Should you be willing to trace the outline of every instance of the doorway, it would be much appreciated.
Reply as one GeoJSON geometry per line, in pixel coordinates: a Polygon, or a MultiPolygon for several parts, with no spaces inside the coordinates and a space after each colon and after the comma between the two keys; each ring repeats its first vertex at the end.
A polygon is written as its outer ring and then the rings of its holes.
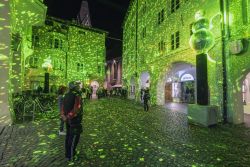
{"type": "Polygon", "coordinates": [[[244,112],[244,122],[248,125],[250,126],[250,71],[246,76],[242,83],[242,101],[244,112]]]}
{"type": "Polygon", "coordinates": [[[173,100],[172,95],[172,83],[166,83],[165,86],[165,103],[170,102],[174,101],[173,100]]]}

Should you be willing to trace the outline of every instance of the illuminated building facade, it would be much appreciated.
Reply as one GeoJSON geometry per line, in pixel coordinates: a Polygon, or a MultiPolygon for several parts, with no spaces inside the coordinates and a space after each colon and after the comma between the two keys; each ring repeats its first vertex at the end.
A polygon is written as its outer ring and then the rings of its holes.
{"type": "Polygon", "coordinates": [[[49,89],[55,88],[60,84],[66,85],[69,81],[78,80],[82,81],[85,85],[89,85],[91,81],[103,83],[105,78],[105,72],[104,68],[106,51],[105,50],[105,44],[106,32],[99,30],[56,19],[50,18],[46,18],[47,7],[43,4],[43,0],[8,0],[0,2],[0,71],[1,75],[0,84],[0,124],[10,124],[16,119],[13,110],[13,103],[12,96],[23,91],[36,89],[38,85],[43,86],[45,78],[45,72],[50,72],[49,83],[49,89]]]}
{"type": "Polygon", "coordinates": [[[250,21],[250,0],[232,1],[217,0],[213,1],[187,0],[160,0],[156,1],[142,0],[132,0],[123,25],[123,80],[129,90],[129,98],[140,99],[140,89],[149,87],[151,95],[151,104],[163,105],[167,102],[197,103],[197,87],[201,88],[203,86],[196,86],[196,73],[201,71],[196,71],[196,55],[199,54],[199,50],[193,51],[190,46],[190,40],[197,27],[203,29],[202,25],[197,24],[193,26],[196,21],[194,16],[201,15],[210,21],[206,23],[206,27],[210,33],[200,35],[209,37],[202,42],[196,41],[196,46],[192,46],[192,48],[198,48],[211,38],[213,44],[207,51],[207,67],[205,70],[207,74],[208,92],[208,105],[214,106],[218,106],[218,120],[221,121],[226,117],[227,121],[238,124],[244,122],[243,95],[242,91],[243,83],[248,83],[245,80],[247,75],[250,71],[250,51],[249,47],[250,21]]]}
{"type": "Polygon", "coordinates": [[[27,80],[27,87],[32,89],[36,89],[39,85],[42,86],[44,81],[44,71],[42,68],[43,63],[46,58],[50,58],[52,68],[50,74],[50,87],[57,87],[61,84],[65,84],[73,80],[78,80],[82,81],[87,86],[91,80],[96,80],[102,83],[104,82],[105,75],[104,66],[106,53],[105,48],[105,44],[106,32],[99,30],[82,26],[74,23],[61,20],[53,18],[47,18],[44,26],[33,27],[33,43],[34,53],[27,59],[28,69],[26,80],[27,80]]]}
{"type": "Polygon", "coordinates": [[[31,1],[23,0],[12,0],[8,1],[1,1],[0,4],[0,49],[0,71],[1,75],[0,84],[0,124],[7,124],[11,123],[11,118],[14,119],[12,108],[12,94],[15,92],[20,92],[24,83],[24,59],[33,53],[32,44],[32,26],[37,26],[43,24],[46,16],[47,7],[42,3],[42,0],[35,0],[31,1]]]}

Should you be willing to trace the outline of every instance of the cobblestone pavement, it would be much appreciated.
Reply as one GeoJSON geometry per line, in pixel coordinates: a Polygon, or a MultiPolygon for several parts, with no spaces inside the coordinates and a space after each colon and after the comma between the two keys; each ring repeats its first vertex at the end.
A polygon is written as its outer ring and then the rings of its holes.
{"type": "Polygon", "coordinates": [[[187,124],[187,117],[184,113],[172,111],[158,107],[152,107],[149,112],[144,112],[142,106],[131,101],[118,99],[103,99],[96,101],[88,102],[85,106],[83,125],[84,129],[78,148],[80,152],[78,159],[73,163],[67,162],[64,158],[64,136],[58,136],[58,119],[44,119],[30,123],[0,128],[0,166],[31,167],[58,167],[69,166],[86,167],[90,166],[119,167],[123,166],[130,167],[151,167],[166,166],[174,167],[178,166],[183,167],[187,166],[194,167],[206,166],[245,167],[250,166],[250,128],[247,128],[243,125],[220,125],[210,128],[199,127],[187,124]]]}

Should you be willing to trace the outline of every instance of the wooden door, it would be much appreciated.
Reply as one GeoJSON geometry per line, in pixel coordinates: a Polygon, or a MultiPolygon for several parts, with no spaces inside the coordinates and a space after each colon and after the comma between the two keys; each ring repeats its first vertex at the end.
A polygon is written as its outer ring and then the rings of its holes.
{"type": "Polygon", "coordinates": [[[165,88],[165,102],[172,102],[173,101],[172,96],[172,83],[166,83],[165,88]]]}

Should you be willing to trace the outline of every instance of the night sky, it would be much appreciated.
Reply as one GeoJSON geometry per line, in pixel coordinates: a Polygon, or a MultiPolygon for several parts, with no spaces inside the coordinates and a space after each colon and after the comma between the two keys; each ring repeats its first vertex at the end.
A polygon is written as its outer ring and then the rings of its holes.
{"type": "MultiPolygon", "coordinates": [[[[109,32],[109,37],[115,38],[122,39],[122,24],[129,5],[129,0],[86,0],[88,1],[91,20],[92,27],[104,30],[109,32]]],[[[71,20],[76,17],[80,9],[82,0],[44,0],[45,4],[48,6],[48,10],[47,15],[67,20],[71,20]]],[[[122,41],[107,39],[107,59],[110,59],[114,57],[120,57],[122,54],[121,50],[122,46],[122,41]]]]}

